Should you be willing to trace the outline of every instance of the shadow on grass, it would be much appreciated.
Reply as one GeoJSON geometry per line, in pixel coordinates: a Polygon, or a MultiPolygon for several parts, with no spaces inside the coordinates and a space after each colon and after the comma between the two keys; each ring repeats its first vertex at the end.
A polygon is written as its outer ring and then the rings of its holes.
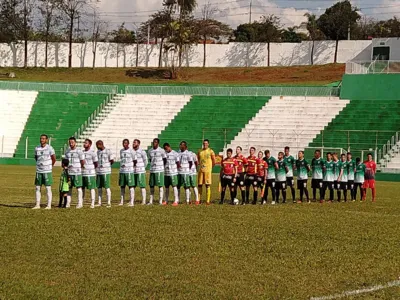
{"type": "Polygon", "coordinates": [[[6,204],[1,204],[0,202],[0,207],[17,208],[33,208],[33,204],[31,203],[17,203],[19,204],[14,203],[6,204]]]}
{"type": "Polygon", "coordinates": [[[126,71],[125,75],[129,77],[137,77],[146,79],[150,78],[157,79],[168,79],[169,74],[168,70],[162,69],[131,69],[126,71]]]}

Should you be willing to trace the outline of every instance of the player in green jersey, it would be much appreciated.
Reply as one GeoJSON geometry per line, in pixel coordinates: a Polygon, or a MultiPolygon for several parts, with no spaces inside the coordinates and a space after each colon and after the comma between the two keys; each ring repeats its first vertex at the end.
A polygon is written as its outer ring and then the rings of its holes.
{"type": "MultiPolygon", "coordinates": [[[[275,189],[276,193],[276,197],[275,201],[279,204],[279,196],[281,190],[282,192],[282,196],[283,200],[282,203],[286,203],[286,179],[287,181],[286,174],[287,174],[289,170],[283,158],[284,157],[284,153],[279,151],[277,165],[278,163],[278,168],[275,173],[276,173],[276,184],[275,189]]],[[[271,203],[274,204],[274,201],[271,203]]]]}
{"type": "Polygon", "coordinates": [[[293,170],[295,166],[295,161],[294,157],[290,155],[290,149],[287,145],[284,149],[284,160],[286,165],[288,169],[287,178],[287,186],[290,187],[291,190],[293,203],[296,203],[295,196],[294,179],[293,170]]]}
{"type": "Polygon", "coordinates": [[[351,200],[353,201],[357,200],[355,199],[354,188],[355,172],[356,164],[354,160],[352,159],[352,155],[349,151],[347,154],[347,159],[348,177],[347,188],[350,192],[351,200]]]}
{"type": "Polygon", "coordinates": [[[347,202],[347,194],[348,174],[348,169],[346,157],[346,154],[341,154],[341,159],[339,164],[340,172],[339,176],[338,181],[340,184],[340,190],[338,190],[338,202],[342,201],[341,200],[341,191],[343,191],[344,201],[347,202]]]}
{"type": "Polygon", "coordinates": [[[304,151],[299,151],[298,154],[298,160],[296,160],[295,168],[297,171],[297,189],[299,189],[300,195],[300,201],[299,199],[298,203],[302,203],[303,201],[303,194],[305,194],[307,199],[307,202],[310,203],[309,195],[307,187],[308,175],[309,170],[310,172],[310,167],[308,163],[304,158],[304,151]]]}
{"type": "Polygon", "coordinates": [[[313,197],[313,201],[316,201],[316,192],[319,188],[320,198],[322,198],[323,176],[323,160],[321,157],[321,151],[319,150],[315,150],[314,154],[314,158],[313,158],[311,163],[312,175],[312,185],[313,197]]]}
{"type": "Polygon", "coordinates": [[[330,194],[329,195],[329,202],[331,203],[334,199],[334,163],[332,160],[332,156],[331,152],[328,152],[326,161],[323,162],[323,194],[320,201],[322,203],[325,199],[325,194],[327,189],[329,189],[330,194]]]}
{"type": "Polygon", "coordinates": [[[267,175],[267,182],[266,187],[264,192],[263,203],[263,204],[267,203],[268,197],[268,191],[270,188],[272,197],[272,202],[275,202],[275,193],[276,195],[275,188],[275,181],[276,175],[275,177],[275,172],[278,168],[277,160],[273,157],[272,157],[269,150],[265,150],[265,153],[264,151],[265,157],[262,159],[268,164],[267,175]]]}
{"type": "Polygon", "coordinates": [[[362,201],[364,192],[363,186],[365,179],[365,173],[366,167],[359,157],[357,157],[356,160],[355,178],[354,195],[354,199],[356,199],[358,188],[360,191],[360,201],[362,201]]]}

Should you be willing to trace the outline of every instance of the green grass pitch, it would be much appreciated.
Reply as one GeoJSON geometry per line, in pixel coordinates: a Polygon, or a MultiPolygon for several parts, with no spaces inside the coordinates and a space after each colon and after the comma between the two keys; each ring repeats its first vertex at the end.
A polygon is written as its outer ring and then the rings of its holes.
{"type": "MultiPolygon", "coordinates": [[[[366,202],[323,204],[317,203],[235,207],[227,205],[163,207],[153,206],[118,207],[119,191],[117,184],[117,171],[113,169],[113,208],[90,209],[88,198],[82,210],[70,209],[30,210],[34,203],[34,167],[1,166],[0,173],[0,299],[134,299],[138,298],[169,299],[304,299],[335,294],[396,280],[400,275],[400,210],[399,199],[400,187],[399,183],[377,182],[377,203],[366,202]]],[[[400,287],[391,288],[348,298],[353,299],[399,299],[400,287]]],[[[58,200],[57,192],[59,168],[54,168],[54,206],[58,200]]],[[[216,176],[213,188],[213,200],[218,199],[216,176]]],[[[77,197],[74,193],[73,202],[75,207],[77,197]]]]}

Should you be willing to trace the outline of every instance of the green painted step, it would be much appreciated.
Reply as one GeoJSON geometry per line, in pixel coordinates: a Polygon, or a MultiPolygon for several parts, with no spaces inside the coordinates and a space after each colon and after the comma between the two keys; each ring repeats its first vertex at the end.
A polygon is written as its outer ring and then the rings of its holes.
{"type": "Polygon", "coordinates": [[[32,109],[17,147],[15,155],[16,159],[25,157],[26,136],[28,139],[28,157],[33,159],[34,153],[34,149],[39,143],[39,138],[41,134],[47,134],[51,139],[51,143],[55,150],[58,157],[61,155],[61,148],[67,143],[67,139],[74,134],[77,130],[88,118],[105,99],[106,96],[102,94],[78,94],[64,93],[40,92],[32,109]]]}
{"type": "Polygon", "coordinates": [[[162,144],[166,142],[170,143],[173,149],[178,149],[180,141],[184,140],[188,142],[189,147],[192,151],[196,151],[201,148],[203,138],[209,139],[211,148],[217,153],[222,151],[226,141],[227,145],[249,121],[268,101],[270,97],[241,97],[205,96],[193,96],[191,100],[178,114],[158,137],[162,144]]]}

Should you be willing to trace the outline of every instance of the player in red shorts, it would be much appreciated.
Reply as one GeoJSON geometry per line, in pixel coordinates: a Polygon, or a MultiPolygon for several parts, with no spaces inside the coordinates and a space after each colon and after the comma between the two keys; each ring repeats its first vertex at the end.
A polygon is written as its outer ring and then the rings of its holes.
{"type": "Polygon", "coordinates": [[[259,160],[255,155],[255,151],[256,151],[255,147],[251,147],[250,150],[250,156],[246,158],[248,163],[247,165],[245,181],[246,191],[246,202],[241,204],[249,204],[250,189],[251,185],[253,188],[253,200],[252,204],[256,204],[258,195],[257,182],[257,165],[259,164],[259,160]]]}
{"type": "Polygon", "coordinates": [[[237,177],[236,180],[236,189],[239,188],[241,192],[241,197],[242,203],[245,203],[245,196],[246,198],[245,189],[245,168],[247,165],[247,159],[246,157],[242,155],[242,147],[238,146],[236,149],[236,156],[234,156],[234,157],[238,163],[237,177]]]}
{"type": "Polygon", "coordinates": [[[363,186],[363,199],[365,202],[366,198],[366,193],[368,188],[372,190],[372,201],[375,202],[376,200],[375,178],[376,170],[376,164],[373,160],[372,155],[370,152],[367,156],[367,161],[364,162],[366,168],[365,171],[365,180],[363,186]]]}
{"type": "MultiPolygon", "coordinates": [[[[262,192],[267,182],[267,174],[268,166],[267,162],[263,160],[263,152],[261,151],[258,152],[258,157],[257,174],[258,175],[257,178],[258,187],[262,192]]],[[[265,204],[262,199],[263,199],[263,195],[261,195],[261,198],[262,204],[265,204]]],[[[255,201],[254,205],[255,203],[256,205],[257,199],[254,199],[253,202],[255,201]]]]}
{"type": "Polygon", "coordinates": [[[224,204],[225,192],[228,185],[229,187],[231,198],[231,203],[233,206],[236,192],[235,187],[235,186],[238,164],[238,163],[232,156],[232,149],[227,149],[227,158],[224,159],[221,164],[220,181],[221,179],[221,197],[220,204],[224,204]]]}

